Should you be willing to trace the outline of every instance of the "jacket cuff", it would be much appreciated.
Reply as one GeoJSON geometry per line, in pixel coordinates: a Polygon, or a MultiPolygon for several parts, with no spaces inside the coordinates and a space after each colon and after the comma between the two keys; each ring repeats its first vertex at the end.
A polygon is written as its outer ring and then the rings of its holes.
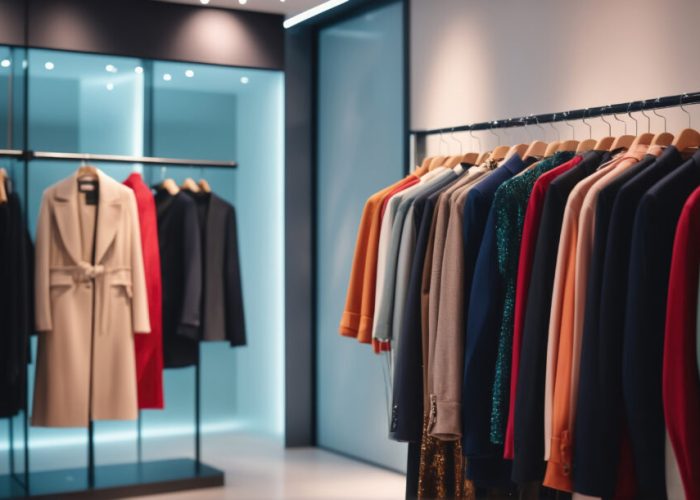
{"type": "Polygon", "coordinates": [[[458,440],[462,437],[461,426],[461,409],[459,403],[451,401],[441,401],[436,399],[434,395],[431,395],[431,417],[429,425],[429,435],[442,441],[453,441],[458,440]]]}
{"type": "Polygon", "coordinates": [[[357,337],[358,333],[358,329],[360,321],[360,316],[359,314],[347,311],[344,311],[340,322],[339,328],[339,332],[342,336],[353,337],[357,337]]]}
{"type": "Polygon", "coordinates": [[[199,326],[192,325],[180,323],[177,327],[176,334],[179,336],[189,338],[193,340],[199,340],[199,326]]]}

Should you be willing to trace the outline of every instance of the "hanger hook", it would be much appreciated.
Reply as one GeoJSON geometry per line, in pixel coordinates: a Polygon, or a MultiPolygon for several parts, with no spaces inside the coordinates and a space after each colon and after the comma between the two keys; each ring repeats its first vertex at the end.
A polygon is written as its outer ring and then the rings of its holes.
{"type": "Polygon", "coordinates": [[[604,118],[604,112],[605,108],[604,107],[601,111],[600,118],[607,126],[609,131],[608,136],[612,136],[612,130],[611,123],[604,118]]]}
{"type": "Polygon", "coordinates": [[[527,117],[520,118],[523,125],[523,129],[526,134],[528,138],[528,141],[531,142],[534,140],[534,136],[532,135],[528,126],[529,125],[527,117]]]}
{"type": "Polygon", "coordinates": [[[462,155],[463,153],[463,146],[462,142],[458,139],[456,138],[455,133],[455,127],[452,127],[451,135],[451,139],[459,144],[459,154],[462,155]]]}
{"type": "Polygon", "coordinates": [[[641,101],[640,110],[641,115],[647,120],[647,132],[650,133],[651,125],[651,120],[649,116],[645,112],[646,99],[641,101]]]}
{"type": "Polygon", "coordinates": [[[563,113],[564,117],[564,123],[569,127],[572,129],[572,140],[575,140],[575,127],[568,121],[569,112],[565,112],[563,113]]]}
{"type": "Polygon", "coordinates": [[[687,94],[683,94],[680,98],[680,105],[679,103],[680,108],[688,117],[688,128],[692,128],[691,118],[691,114],[685,108],[683,104],[683,100],[688,96],[687,94]]]}
{"type": "Polygon", "coordinates": [[[558,142],[559,141],[561,141],[561,136],[560,132],[557,127],[554,126],[554,121],[556,121],[557,113],[552,114],[552,121],[549,122],[550,127],[553,129],[556,134],[558,142]]]}
{"type": "Polygon", "coordinates": [[[469,132],[469,134],[472,139],[475,139],[478,145],[478,151],[480,152],[482,151],[481,142],[480,138],[478,136],[474,135],[473,129],[470,125],[469,132]]]}
{"type": "MultiPolygon", "coordinates": [[[[663,129],[665,134],[667,131],[667,121],[666,117],[658,112],[656,108],[652,108],[651,110],[653,114],[662,119],[664,124],[664,125],[663,129]]],[[[654,101],[657,105],[660,104],[660,98],[658,98],[654,101]]]]}
{"type": "Polygon", "coordinates": [[[588,128],[589,132],[589,139],[593,138],[592,137],[592,127],[589,122],[586,121],[586,112],[590,112],[589,108],[586,108],[583,113],[582,122],[588,128]]]}
{"type": "Polygon", "coordinates": [[[635,136],[638,135],[638,121],[632,115],[630,110],[633,103],[633,102],[628,103],[627,114],[632,121],[633,119],[635,126],[635,136]]]}
{"type": "Polygon", "coordinates": [[[440,128],[439,137],[439,148],[438,155],[441,156],[442,154],[442,144],[446,144],[447,153],[449,153],[449,144],[444,138],[444,130],[440,128]]]}
{"type": "Polygon", "coordinates": [[[500,137],[495,131],[494,133],[493,127],[494,125],[498,125],[498,121],[497,120],[490,123],[489,131],[496,139],[496,146],[493,148],[498,147],[498,146],[500,142],[500,137]]]}
{"type": "MultiPolygon", "coordinates": [[[[623,123],[624,129],[624,135],[627,135],[627,122],[618,118],[617,114],[616,113],[612,113],[612,115],[616,121],[623,123]]],[[[611,104],[609,107],[612,108],[611,104]]]]}

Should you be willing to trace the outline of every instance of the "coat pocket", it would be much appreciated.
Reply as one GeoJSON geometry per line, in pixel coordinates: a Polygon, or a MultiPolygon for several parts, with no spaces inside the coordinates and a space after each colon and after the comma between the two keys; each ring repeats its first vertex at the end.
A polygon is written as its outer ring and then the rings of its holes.
{"type": "Polygon", "coordinates": [[[64,295],[67,292],[74,286],[75,282],[72,274],[68,273],[62,269],[51,269],[49,277],[49,290],[52,300],[64,295]]]}
{"type": "Polygon", "coordinates": [[[105,305],[108,312],[108,319],[107,329],[112,332],[131,331],[131,303],[133,294],[131,277],[126,273],[116,273],[109,281],[109,303],[105,305]]]}

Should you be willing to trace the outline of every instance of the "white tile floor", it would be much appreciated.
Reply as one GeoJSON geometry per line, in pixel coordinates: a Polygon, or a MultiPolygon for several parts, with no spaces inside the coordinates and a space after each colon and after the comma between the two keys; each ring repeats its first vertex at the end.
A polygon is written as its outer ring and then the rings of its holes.
{"type": "Polygon", "coordinates": [[[285,450],[279,441],[268,438],[237,434],[222,434],[206,437],[204,462],[226,471],[226,483],[224,487],[145,497],[144,500],[170,499],[222,499],[226,498],[246,500],[251,499],[403,499],[405,491],[405,479],[403,475],[375,467],[315,448],[285,450]]]}

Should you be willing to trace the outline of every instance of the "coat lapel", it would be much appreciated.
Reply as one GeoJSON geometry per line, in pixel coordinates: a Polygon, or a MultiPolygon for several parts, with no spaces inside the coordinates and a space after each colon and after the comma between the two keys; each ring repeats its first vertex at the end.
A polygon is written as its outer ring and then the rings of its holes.
{"type": "Polygon", "coordinates": [[[55,219],[61,239],[65,248],[70,256],[76,264],[82,260],[81,255],[81,236],[79,224],[78,204],[79,202],[78,198],[77,175],[73,175],[62,181],[57,187],[55,194],[55,202],[54,207],[55,215],[55,219]]]}
{"type": "Polygon", "coordinates": [[[97,235],[95,257],[95,262],[100,263],[115,237],[119,225],[119,221],[121,217],[122,209],[119,193],[120,185],[115,181],[98,169],[99,183],[99,199],[97,219],[97,235]]]}

